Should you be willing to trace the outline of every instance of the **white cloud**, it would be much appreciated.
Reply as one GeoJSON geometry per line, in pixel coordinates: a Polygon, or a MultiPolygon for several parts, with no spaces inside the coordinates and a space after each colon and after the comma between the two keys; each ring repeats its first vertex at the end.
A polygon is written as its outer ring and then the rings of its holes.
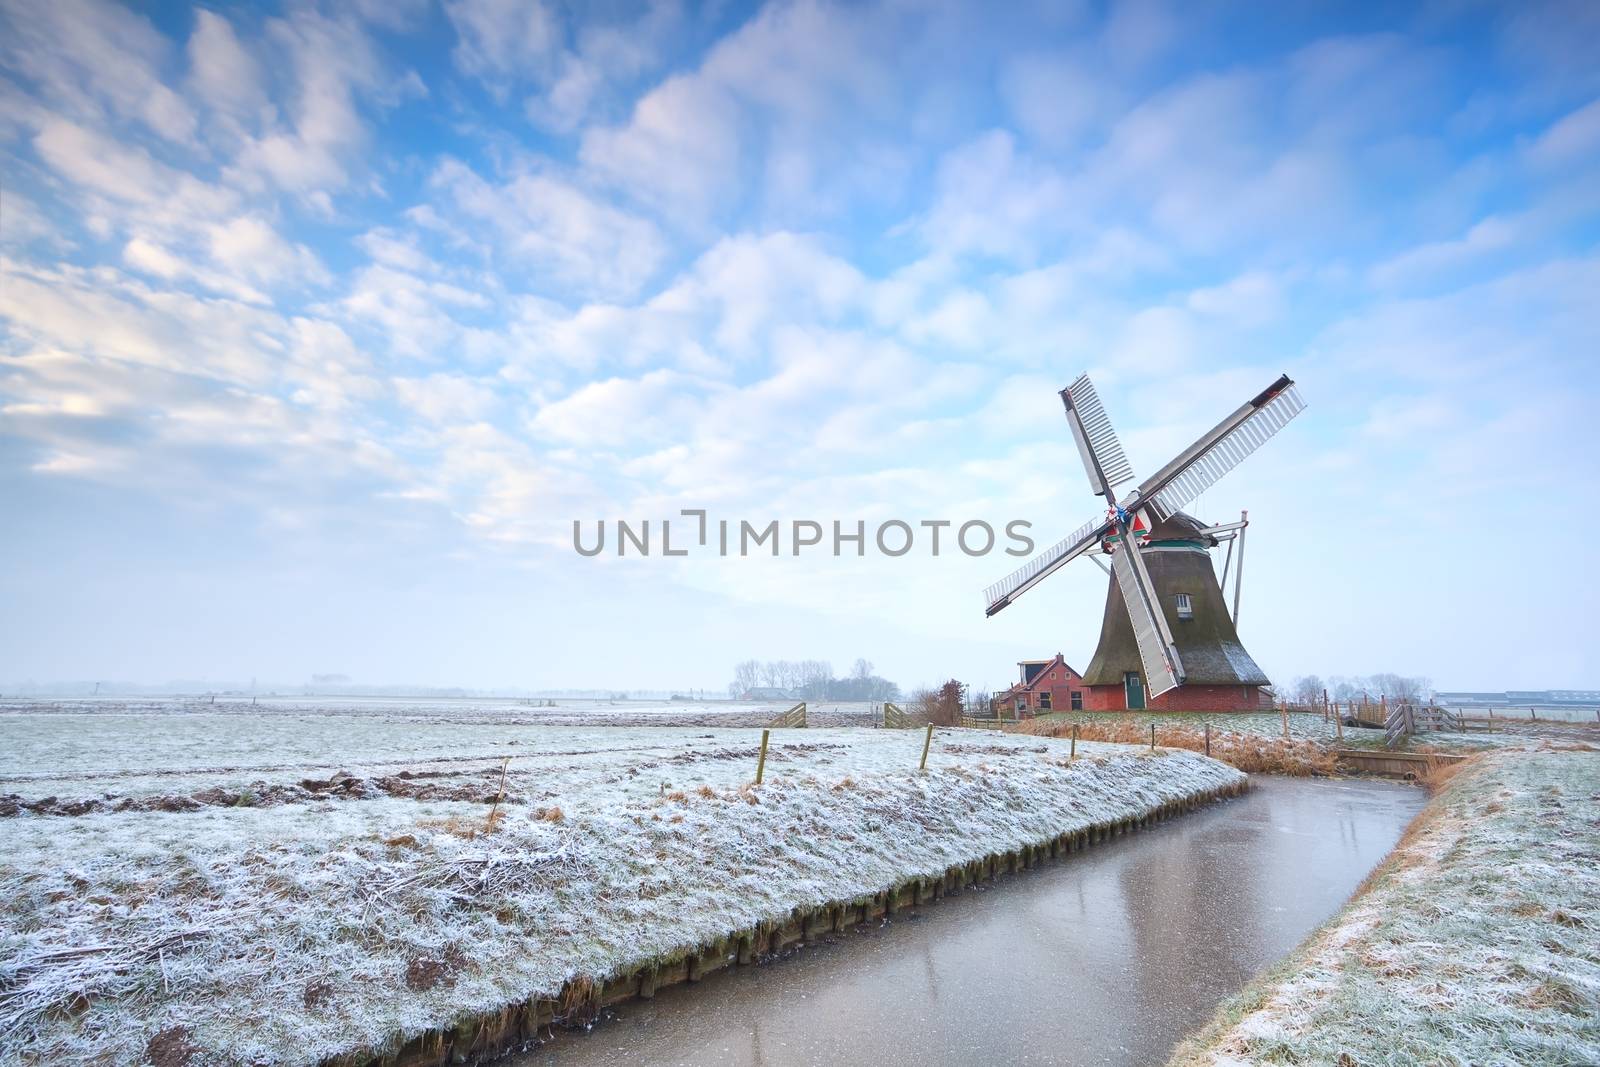
{"type": "Polygon", "coordinates": [[[1093,68],[1084,58],[1069,52],[1044,53],[1032,52],[1013,57],[1001,70],[1000,91],[1018,127],[1035,143],[1055,149],[1070,148],[1105,121],[1122,103],[1124,94],[1116,80],[1093,68]]]}
{"type": "Polygon", "coordinates": [[[1595,99],[1564,116],[1544,131],[1528,149],[1529,159],[1539,167],[1550,168],[1577,163],[1590,159],[1600,152],[1600,99],[1595,99]]]}
{"type": "Polygon", "coordinates": [[[94,120],[105,112],[140,122],[161,137],[177,143],[192,141],[197,121],[189,104],[161,80],[157,70],[167,59],[170,45],[145,18],[119,5],[88,0],[31,0],[7,6],[0,40],[9,68],[37,81],[49,99],[83,120],[94,120]]]}
{"type": "Polygon", "coordinates": [[[1463,236],[1451,240],[1432,242],[1411,248],[1373,267],[1371,274],[1373,282],[1382,287],[1401,286],[1421,280],[1431,280],[1441,273],[1478,262],[1512,245],[1519,238],[1519,227],[1515,221],[1491,215],[1474,224],[1463,236]]]}
{"type": "Polygon", "coordinates": [[[265,76],[255,56],[242,45],[227,17],[200,8],[195,14],[195,27],[188,43],[191,91],[212,108],[247,120],[258,118],[269,105],[265,85],[265,76]]]}
{"type": "Polygon", "coordinates": [[[369,131],[357,105],[358,96],[382,106],[392,104],[405,96],[426,94],[426,89],[414,73],[394,74],[361,24],[327,17],[304,9],[268,23],[268,39],[287,59],[292,88],[285,109],[288,123],[272,122],[258,135],[246,138],[229,173],[245,184],[258,184],[263,179],[282,190],[304,196],[310,204],[326,204],[327,194],[346,188],[350,170],[368,142],[369,131]]]}
{"type": "Polygon", "coordinates": [[[1019,151],[1014,137],[1004,130],[993,130],[947,153],[939,163],[936,201],[919,227],[927,244],[948,255],[973,254],[1026,262],[1034,258],[1042,244],[1058,234],[1072,219],[1072,205],[1067,185],[1053,169],[1039,164],[1019,151]]]}
{"type": "Polygon", "coordinates": [[[718,86],[682,75],[667,79],[638,102],[628,123],[618,128],[588,130],[583,137],[581,156],[584,163],[663,211],[680,212],[692,219],[704,218],[739,182],[739,112],[734,100],[718,86]]]}
{"type": "Polygon", "coordinates": [[[203,268],[150,239],[135,236],[123,248],[122,261],[134,269],[172,282],[193,282],[215,292],[222,293],[253,304],[264,304],[269,301],[262,292],[234,278],[203,268]]]}
{"type": "Polygon", "coordinates": [[[495,392],[489,385],[463,376],[440,373],[421,378],[397,378],[392,381],[401,402],[427,419],[437,423],[474,422],[485,418],[497,404],[495,392]]]}
{"type": "Polygon", "coordinates": [[[505,86],[518,77],[537,76],[549,68],[562,44],[563,34],[558,15],[542,0],[449,0],[444,8],[460,39],[452,54],[458,67],[504,92],[505,86]]]}
{"type": "Polygon", "coordinates": [[[770,4],[714,46],[696,71],[671,76],[639,99],[626,123],[584,131],[580,155],[585,166],[691,230],[754,199],[770,217],[786,221],[828,212],[848,195],[879,196],[885,184],[898,185],[905,168],[889,136],[905,136],[907,99],[891,68],[916,61],[928,38],[945,29],[948,19],[882,7],[851,8],[815,1],[770,4]]]}
{"type": "Polygon", "coordinates": [[[1218,285],[1199,288],[1190,292],[1186,299],[1187,306],[1192,310],[1205,315],[1251,325],[1259,325],[1275,319],[1282,309],[1282,290],[1279,279],[1268,273],[1260,271],[1250,271],[1218,285]]]}
{"type": "Polygon", "coordinates": [[[587,295],[630,296],[658,269],[666,247],[655,226],[596,198],[552,173],[532,170],[514,176],[503,185],[492,185],[461,163],[448,160],[437,169],[431,183],[446,192],[459,210],[479,225],[492,226],[513,260],[528,265],[536,275],[587,295]]]}
{"type": "Polygon", "coordinates": [[[239,216],[208,228],[209,251],[215,261],[237,275],[268,285],[321,285],[331,277],[316,255],[306,246],[285,241],[264,219],[248,216],[239,216]]]}

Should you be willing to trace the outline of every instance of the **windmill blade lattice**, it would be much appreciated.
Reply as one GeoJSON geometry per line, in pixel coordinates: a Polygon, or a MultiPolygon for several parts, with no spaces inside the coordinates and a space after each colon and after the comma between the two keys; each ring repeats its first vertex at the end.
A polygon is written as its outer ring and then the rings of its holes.
{"type": "Polygon", "coordinates": [[[1087,550],[1097,546],[1112,526],[1108,520],[1091,520],[1059,542],[1039,553],[1014,572],[985,590],[986,614],[991,616],[1009,604],[1012,599],[1087,550]]]}
{"type": "Polygon", "coordinates": [[[1182,666],[1151,587],[1151,582],[1134,544],[1126,542],[1112,554],[1112,566],[1133,631],[1150,696],[1154,698],[1183,684],[1182,666]]]}
{"type": "Polygon", "coordinates": [[[1098,495],[1107,496],[1111,488],[1132,480],[1134,476],[1131,466],[1093,385],[1086,375],[1082,375],[1062,392],[1068,420],[1090,481],[1091,490],[1098,495]]]}
{"type": "Polygon", "coordinates": [[[1307,406],[1292,382],[1284,377],[1255,399],[1243,406],[1198,441],[1160,472],[1140,486],[1138,497],[1141,504],[1150,507],[1158,520],[1169,517],[1198,496],[1260,447],[1307,406]]]}

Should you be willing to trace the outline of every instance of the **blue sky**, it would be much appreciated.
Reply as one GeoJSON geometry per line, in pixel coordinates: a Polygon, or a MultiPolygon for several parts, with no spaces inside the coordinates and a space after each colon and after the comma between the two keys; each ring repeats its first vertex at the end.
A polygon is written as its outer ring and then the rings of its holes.
{"type": "Polygon", "coordinates": [[[316,671],[381,682],[482,686],[719,687],[742,658],[867,658],[905,686],[951,676],[998,687],[1025,656],[1092,653],[1106,578],[1081,561],[989,621],[977,591],[1016,565],[1010,557],[581,559],[570,548],[573,519],[661,519],[696,506],[733,520],[1028,519],[1041,546],[1095,515],[1054,391],[1090,371],[1142,476],[1283,371],[1300,381],[1309,411],[1191,509],[1216,522],[1252,511],[1241,634],[1273,677],[1388,671],[1429,675],[1443,688],[1597,685],[1590,614],[1600,589],[1581,538],[1595,526],[1600,261],[1600,7],[1591,3],[1362,5],[1047,4],[961,4],[555,5],[494,0],[199,7],[0,2],[0,330],[0,684],[68,678],[301,680],[316,671]]]}

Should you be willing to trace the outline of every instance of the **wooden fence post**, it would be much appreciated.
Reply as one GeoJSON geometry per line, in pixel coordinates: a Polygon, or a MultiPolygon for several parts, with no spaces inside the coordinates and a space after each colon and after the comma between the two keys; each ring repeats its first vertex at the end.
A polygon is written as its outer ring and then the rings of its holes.
{"type": "Polygon", "coordinates": [[[1342,729],[1342,717],[1335,708],[1334,720],[1336,728],[1337,739],[1342,743],[1343,738],[1342,729]]]}
{"type": "Polygon", "coordinates": [[[754,784],[762,784],[765,760],[767,755],[770,732],[768,729],[763,729],[762,734],[758,759],[758,765],[754,784]]]}
{"type": "Polygon", "coordinates": [[[1205,753],[1207,757],[1211,757],[1211,726],[1208,722],[1205,726],[1205,753]]]}
{"type": "Polygon", "coordinates": [[[1156,727],[1154,721],[1150,725],[1150,750],[1153,752],[1155,748],[1156,727]]]}
{"type": "Polygon", "coordinates": [[[1075,722],[1072,727],[1071,742],[1071,746],[1069,756],[1069,761],[1075,758],[1076,743],[1078,738],[1078,726],[1075,722]]]}
{"type": "Polygon", "coordinates": [[[1290,737],[1288,719],[1288,715],[1287,704],[1280,704],[1280,712],[1282,723],[1283,738],[1287,741],[1290,737]]]}
{"type": "Polygon", "coordinates": [[[934,725],[930,722],[927,727],[924,746],[919,767],[919,770],[925,770],[933,733],[934,725]]]}

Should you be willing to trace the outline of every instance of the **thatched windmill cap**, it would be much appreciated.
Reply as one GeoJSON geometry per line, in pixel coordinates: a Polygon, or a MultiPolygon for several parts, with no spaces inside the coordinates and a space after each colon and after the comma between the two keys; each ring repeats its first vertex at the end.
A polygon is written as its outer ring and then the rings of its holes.
{"type": "Polygon", "coordinates": [[[1146,536],[1152,544],[1164,542],[1193,542],[1209,549],[1219,543],[1214,536],[1205,532],[1206,528],[1205,524],[1194,517],[1183,512],[1176,512],[1168,518],[1157,523],[1146,536]]]}

